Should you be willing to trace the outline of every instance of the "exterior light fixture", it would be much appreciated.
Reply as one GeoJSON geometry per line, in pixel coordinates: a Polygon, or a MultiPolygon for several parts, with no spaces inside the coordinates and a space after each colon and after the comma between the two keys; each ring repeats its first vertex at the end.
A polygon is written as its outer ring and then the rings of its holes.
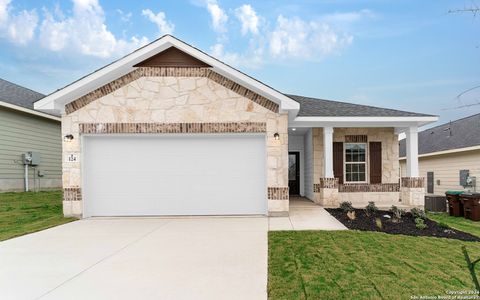
{"type": "Polygon", "coordinates": [[[69,142],[73,140],[74,138],[75,137],[71,134],[66,135],[64,136],[64,140],[65,142],[69,142]]]}
{"type": "Polygon", "coordinates": [[[280,138],[279,133],[275,133],[274,135],[274,139],[277,140],[281,139],[280,138]]]}
{"type": "Polygon", "coordinates": [[[292,128],[292,131],[296,131],[296,128],[292,128]]]}

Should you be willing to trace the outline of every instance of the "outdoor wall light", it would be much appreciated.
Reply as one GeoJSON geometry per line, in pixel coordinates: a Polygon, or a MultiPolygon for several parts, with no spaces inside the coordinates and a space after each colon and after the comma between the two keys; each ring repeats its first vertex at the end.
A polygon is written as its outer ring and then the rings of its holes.
{"type": "Polygon", "coordinates": [[[75,137],[71,134],[66,135],[64,136],[64,140],[65,142],[69,142],[73,140],[74,138],[75,137]]]}
{"type": "Polygon", "coordinates": [[[279,133],[275,133],[274,135],[274,139],[277,140],[281,139],[280,138],[280,137],[279,133]]]}

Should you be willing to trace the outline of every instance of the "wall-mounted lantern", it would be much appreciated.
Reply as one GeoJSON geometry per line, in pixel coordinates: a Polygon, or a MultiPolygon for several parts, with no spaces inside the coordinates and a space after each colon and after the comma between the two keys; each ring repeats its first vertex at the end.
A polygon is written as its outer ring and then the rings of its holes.
{"type": "Polygon", "coordinates": [[[71,134],[66,135],[64,137],[64,141],[67,142],[71,142],[74,138],[75,137],[71,134]]]}
{"type": "Polygon", "coordinates": [[[280,138],[280,137],[279,133],[275,133],[274,135],[274,139],[277,140],[281,139],[280,138]]]}

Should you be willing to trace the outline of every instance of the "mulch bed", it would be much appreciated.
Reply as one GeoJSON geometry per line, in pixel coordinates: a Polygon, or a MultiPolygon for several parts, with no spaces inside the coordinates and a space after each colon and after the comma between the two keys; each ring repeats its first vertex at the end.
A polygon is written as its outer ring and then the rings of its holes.
{"type": "Polygon", "coordinates": [[[407,213],[402,217],[400,222],[394,222],[392,219],[392,214],[388,211],[377,211],[374,215],[366,216],[364,209],[356,209],[355,212],[356,217],[354,220],[350,220],[345,212],[338,208],[333,209],[327,209],[327,211],[348,228],[354,230],[383,232],[390,234],[400,234],[414,236],[424,236],[439,237],[462,240],[465,241],[480,241],[480,237],[475,236],[468,233],[451,228],[444,228],[439,226],[438,223],[427,218],[425,221],[427,228],[423,229],[416,228],[414,218],[411,213],[407,213]],[[376,224],[376,218],[380,218],[382,222],[382,229],[378,228],[376,224]],[[387,214],[390,218],[386,217],[387,214]]]}

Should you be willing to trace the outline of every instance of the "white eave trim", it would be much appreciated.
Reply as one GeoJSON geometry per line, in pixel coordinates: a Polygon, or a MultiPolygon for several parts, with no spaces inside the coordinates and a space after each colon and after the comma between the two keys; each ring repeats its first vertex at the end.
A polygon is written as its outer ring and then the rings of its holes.
{"type": "Polygon", "coordinates": [[[37,116],[53,120],[58,121],[60,122],[62,118],[54,116],[38,111],[33,110],[9,103],[2,101],[0,101],[0,106],[8,108],[14,110],[18,111],[37,116]]]}
{"type": "Polygon", "coordinates": [[[300,107],[299,103],[268,86],[240,72],[216,59],[193,47],[169,35],[167,35],[137,50],[107,66],[53,93],[38,101],[34,105],[35,109],[44,110],[53,110],[61,108],[66,104],[134,70],[134,65],[173,46],[198,59],[212,66],[213,70],[218,73],[279,104],[281,111],[286,110],[294,110],[298,111],[300,107]]]}
{"type": "MultiPolygon", "coordinates": [[[[421,154],[418,155],[419,158],[423,157],[438,156],[438,155],[451,154],[464,152],[476,150],[480,150],[480,145],[476,145],[478,146],[474,146],[461,148],[447,150],[434,152],[429,153],[421,154]]],[[[400,157],[399,160],[404,160],[407,158],[405,157],[400,157]]]]}
{"type": "Polygon", "coordinates": [[[289,127],[322,127],[326,126],[341,127],[357,127],[361,126],[370,127],[391,127],[404,128],[412,126],[422,126],[438,121],[438,116],[414,116],[396,117],[354,116],[330,116],[326,117],[316,116],[301,116],[295,118],[289,127]]]}

